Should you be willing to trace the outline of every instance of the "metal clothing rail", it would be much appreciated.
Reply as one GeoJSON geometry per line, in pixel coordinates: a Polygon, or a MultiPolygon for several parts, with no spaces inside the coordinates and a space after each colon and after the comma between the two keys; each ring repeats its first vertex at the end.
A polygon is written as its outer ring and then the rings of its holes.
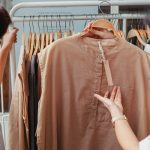
{"type": "Polygon", "coordinates": [[[65,15],[57,16],[59,15],[52,16],[54,15],[43,16],[41,14],[40,18],[39,16],[35,16],[29,17],[30,16],[24,17],[26,16],[22,17],[13,17],[12,21],[15,22],[32,21],[30,20],[35,21],[55,21],[59,20],[60,21],[75,20],[84,20],[99,19],[106,19],[104,18],[109,19],[141,19],[145,17],[145,14],[113,14],[105,15],[107,14],[102,15],[94,14],[96,15],[92,14],[94,15],[89,14],[89,15],[65,15]]]}
{"type": "MultiPolygon", "coordinates": [[[[14,6],[10,12],[10,15],[13,21],[13,23],[23,21],[29,21],[29,18],[20,17],[16,17],[14,16],[17,10],[24,8],[35,8],[54,7],[72,7],[91,6],[118,6],[131,5],[129,6],[136,5],[150,5],[150,0],[144,0],[146,1],[140,0],[130,0],[127,4],[126,1],[119,0],[115,0],[111,1],[107,0],[105,1],[72,1],[46,2],[26,2],[20,3],[14,6]]],[[[119,19],[123,19],[123,31],[127,32],[126,31],[126,19],[142,18],[145,16],[141,14],[137,15],[131,14],[123,14],[121,15],[100,15],[94,17],[97,19],[103,18],[112,19],[114,18],[119,19]]],[[[14,46],[13,48],[10,55],[10,60],[11,76],[11,80],[12,90],[13,90],[16,73],[15,51],[14,46]]],[[[89,18],[85,15],[86,16],[80,15],[82,16],[74,16],[73,20],[85,20],[89,18]]],[[[30,18],[30,20],[37,21],[39,18],[35,17],[34,18],[30,18]]],[[[45,17],[42,18],[40,17],[40,20],[45,20],[45,17]]],[[[13,27],[13,24],[11,28],[10,26],[10,31],[13,27]]],[[[52,17],[48,17],[49,21],[51,18],[52,17]]],[[[68,17],[67,17],[69,19],[73,19],[68,17]]],[[[63,19],[65,18],[65,20],[66,20],[65,16],[63,19]]],[[[57,18],[54,19],[57,20],[57,18]]]]}
{"type": "Polygon", "coordinates": [[[26,2],[20,3],[14,6],[10,12],[10,16],[13,16],[18,9],[23,8],[30,8],[47,7],[71,7],[78,6],[76,7],[85,6],[100,6],[98,5],[105,6],[125,6],[142,5],[149,5],[150,3],[150,1],[148,0],[131,0],[127,2],[122,0],[114,0],[112,1],[108,0],[105,0],[101,1],[70,1],[48,2],[26,2]]]}

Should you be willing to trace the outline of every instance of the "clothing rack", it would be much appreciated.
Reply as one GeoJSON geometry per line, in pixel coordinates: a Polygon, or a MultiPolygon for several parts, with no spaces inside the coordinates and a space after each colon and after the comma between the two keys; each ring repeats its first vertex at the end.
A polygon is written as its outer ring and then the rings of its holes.
{"type": "MultiPolygon", "coordinates": [[[[130,0],[127,4],[125,1],[119,0],[115,0],[111,1],[105,0],[107,1],[75,1],[49,2],[26,2],[20,3],[16,5],[11,9],[10,13],[13,23],[18,22],[29,21],[29,20],[33,21],[37,21],[37,20],[41,21],[45,19],[45,17],[36,18],[38,17],[30,18],[24,18],[23,16],[19,17],[16,17],[14,16],[17,10],[24,8],[34,8],[53,7],[72,7],[91,6],[123,6],[125,5],[132,6],[136,4],[137,5],[150,5],[150,1],[148,0],[143,1],[141,0],[130,0]]],[[[109,14],[111,15],[99,15],[95,16],[95,19],[105,18],[110,19],[114,18],[115,19],[123,19],[123,30],[125,34],[126,32],[126,20],[129,19],[135,19],[139,18],[140,19],[144,17],[144,15],[138,14],[119,14],[113,15],[109,14]]],[[[13,91],[14,81],[15,83],[16,70],[15,53],[14,46],[13,48],[10,55],[10,59],[11,77],[11,81],[12,89],[13,91]]],[[[73,19],[76,20],[89,19],[87,15],[83,15],[79,16],[74,16],[73,19]]],[[[65,20],[68,19],[68,20],[73,18],[69,17],[65,18],[65,20]]],[[[49,17],[47,19],[49,20],[53,18],[49,17]]],[[[13,24],[10,28],[10,30],[13,28],[13,24]]],[[[54,19],[57,20],[57,18],[54,19]]],[[[91,17],[90,15],[89,17],[91,17]]]]}
{"type": "MultiPolygon", "coordinates": [[[[19,10],[25,8],[38,8],[61,7],[74,7],[93,6],[123,6],[146,5],[150,5],[150,0],[131,0],[126,3],[126,1],[118,0],[109,1],[109,0],[98,1],[94,1],[90,0],[92,1],[67,1],[47,2],[26,2],[20,3],[16,5],[11,9],[10,14],[13,23],[12,24],[9,29],[12,30],[12,27],[13,29],[15,23],[19,22],[38,21],[45,21],[45,16],[39,16],[41,17],[36,16],[32,17],[26,16],[27,17],[21,16],[15,16],[15,13],[19,10]]],[[[100,18],[109,19],[122,19],[123,21],[123,29],[124,33],[126,33],[126,29],[127,19],[141,19],[145,17],[145,15],[144,14],[140,14],[136,13],[138,14],[98,14],[94,15],[88,14],[90,15],[85,14],[79,15],[67,15],[67,18],[66,15],[56,16],[51,17],[51,15],[48,15],[46,19],[49,21],[54,21],[58,20],[58,19],[62,21],[65,20],[91,20],[91,16],[94,19],[102,19],[100,18]]],[[[11,86],[13,92],[13,90],[15,81],[16,71],[16,65],[15,50],[14,45],[13,47],[10,54],[10,58],[11,86]]],[[[5,131],[6,131],[4,123],[5,122],[7,121],[8,114],[4,113],[4,109],[3,100],[2,98],[2,116],[1,118],[2,122],[2,126],[4,138],[5,139],[7,139],[7,137],[5,138],[5,131]]],[[[3,91],[1,91],[2,93],[0,94],[3,94],[3,91]]]]}

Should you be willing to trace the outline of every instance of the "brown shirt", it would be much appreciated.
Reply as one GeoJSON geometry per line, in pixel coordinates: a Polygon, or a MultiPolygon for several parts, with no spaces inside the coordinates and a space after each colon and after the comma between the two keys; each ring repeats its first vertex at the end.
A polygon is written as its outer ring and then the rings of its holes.
{"type": "Polygon", "coordinates": [[[6,142],[6,150],[28,150],[28,116],[27,112],[28,108],[27,109],[28,103],[27,95],[28,97],[27,90],[27,84],[26,86],[27,80],[26,76],[25,57],[25,51],[23,46],[21,46],[19,62],[18,67],[17,78],[16,76],[15,86],[12,97],[11,105],[9,115],[8,134],[8,139],[6,142]]]}
{"type": "Polygon", "coordinates": [[[105,91],[109,89],[103,63],[99,51],[98,42],[100,42],[104,50],[106,59],[109,60],[110,69],[114,85],[120,85],[122,92],[122,96],[124,111],[135,134],[141,139],[150,133],[150,60],[150,56],[137,47],[122,39],[115,38],[97,39],[86,37],[82,38],[79,34],[71,37],[59,40],[55,42],[44,50],[38,55],[41,74],[41,88],[42,86],[41,96],[39,104],[38,125],[37,129],[38,145],[39,150],[116,150],[120,150],[120,147],[116,139],[115,133],[112,127],[110,114],[107,110],[93,95],[96,93],[103,95],[105,91]]]}

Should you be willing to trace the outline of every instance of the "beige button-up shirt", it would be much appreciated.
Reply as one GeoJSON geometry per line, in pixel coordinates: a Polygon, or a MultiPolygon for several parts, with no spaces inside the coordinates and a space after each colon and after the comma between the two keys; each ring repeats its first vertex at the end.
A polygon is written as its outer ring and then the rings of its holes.
{"type": "Polygon", "coordinates": [[[38,140],[37,141],[39,150],[117,150],[121,149],[117,141],[114,130],[111,123],[111,118],[108,111],[93,95],[96,93],[103,95],[105,91],[112,89],[108,85],[108,81],[100,53],[98,43],[99,41],[103,49],[106,59],[108,60],[114,85],[120,86],[122,91],[122,99],[125,113],[134,132],[139,139],[144,138],[150,131],[150,56],[139,48],[122,39],[116,38],[94,39],[87,37],[82,37],[78,34],[71,37],[62,39],[55,42],[42,51],[38,56],[41,75],[41,96],[39,104],[37,136],[38,140]]]}

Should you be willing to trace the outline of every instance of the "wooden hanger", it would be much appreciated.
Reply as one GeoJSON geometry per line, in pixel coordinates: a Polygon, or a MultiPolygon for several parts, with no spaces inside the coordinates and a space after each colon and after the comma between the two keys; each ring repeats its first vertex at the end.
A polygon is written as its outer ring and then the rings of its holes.
{"type": "MultiPolygon", "coordinates": [[[[24,18],[23,21],[23,26],[22,39],[22,46],[26,47],[25,46],[25,38],[24,25],[24,18]]],[[[25,16],[24,17],[25,19],[25,16]]]]}
{"type": "Polygon", "coordinates": [[[121,38],[122,35],[121,34],[120,30],[118,30],[116,31],[119,37],[121,38]]]}
{"type": "Polygon", "coordinates": [[[29,31],[28,38],[28,45],[26,50],[27,56],[28,58],[30,50],[31,46],[32,33],[30,32],[29,31]]]}
{"type": "Polygon", "coordinates": [[[49,39],[50,43],[48,44],[52,44],[53,40],[53,32],[50,32],[50,41],[49,39]]]}
{"type": "Polygon", "coordinates": [[[136,29],[131,29],[128,34],[127,39],[134,38],[132,37],[137,37],[138,41],[144,46],[146,46],[146,43],[144,42],[136,29]]]}
{"type": "Polygon", "coordinates": [[[36,43],[34,53],[35,56],[37,54],[39,49],[40,49],[40,37],[41,37],[40,33],[37,33],[36,36],[36,43]]]}
{"type": "Polygon", "coordinates": [[[124,34],[123,31],[119,30],[120,37],[125,40],[126,39],[124,34]]]}
{"type": "Polygon", "coordinates": [[[147,39],[148,38],[145,30],[142,29],[144,37],[147,39]]]}
{"type": "Polygon", "coordinates": [[[46,48],[49,44],[49,33],[47,31],[46,33],[45,37],[46,35],[46,40],[45,44],[46,48]]]}
{"type": "Polygon", "coordinates": [[[45,33],[43,32],[41,36],[41,49],[39,50],[43,50],[45,45],[45,33]]]}
{"type": "MultiPolygon", "coordinates": [[[[109,31],[112,31],[115,36],[119,37],[119,36],[112,23],[109,21],[105,19],[99,19],[101,20],[97,20],[93,22],[92,22],[89,28],[89,32],[90,31],[96,34],[97,35],[98,35],[98,31],[97,33],[96,30],[101,29],[105,29],[109,31]],[[93,29],[95,30],[92,30],[93,29]]],[[[87,34],[88,30],[87,29],[87,33],[86,31],[82,33],[81,32],[81,36],[83,36],[87,34]]]]}
{"type": "Polygon", "coordinates": [[[55,42],[58,38],[58,32],[56,30],[54,33],[54,40],[55,42]]]}
{"type": "Polygon", "coordinates": [[[37,34],[33,33],[32,33],[31,46],[29,54],[29,56],[28,60],[31,60],[34,50],[35,40],[35,35],[37,34]]]}
{"type": "Polygon", "coordinates": [[[22,46],[26,47],[25,46],[25,32],[22,32],[22,46]]]}
{"type": "Polygon", "coordinates": [[[146,29],[147,39],[149,39],[150,37],[150,28],[147,24],[146,29]]]}
{"type": "Polygon", "coordinates": [[[47,32],[45,34],[45,46],[46,48],[49,44],[49,36],[50,38],[48,31],[48,24],[47,20],[48,20],[46,15],[46,24],[47,32]]]}

